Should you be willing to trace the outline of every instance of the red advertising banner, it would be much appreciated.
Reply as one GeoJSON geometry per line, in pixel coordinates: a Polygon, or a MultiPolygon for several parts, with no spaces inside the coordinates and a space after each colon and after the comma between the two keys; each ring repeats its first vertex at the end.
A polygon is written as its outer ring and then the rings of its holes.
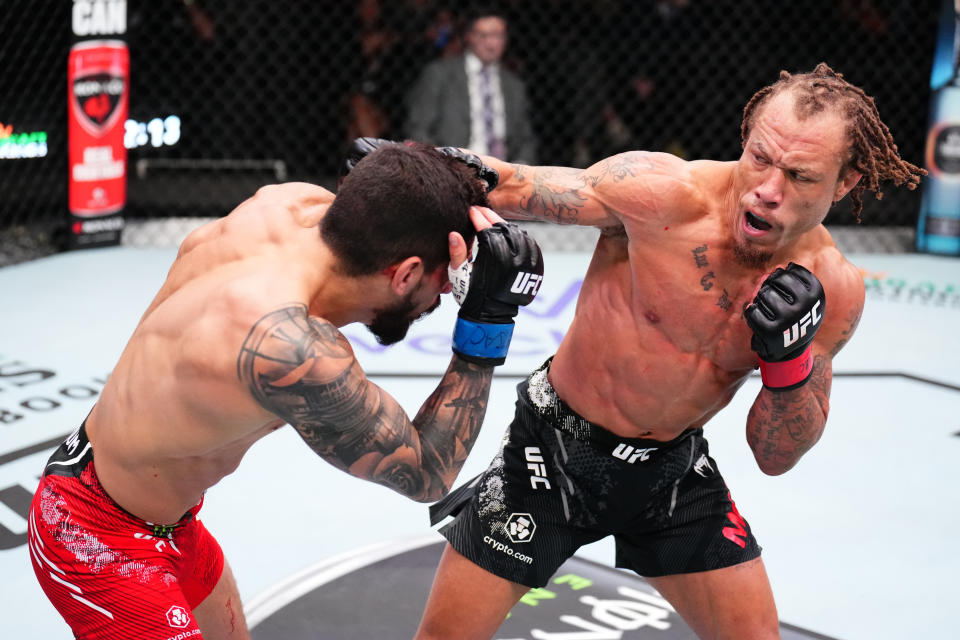
{"type": "Polygon", "coordinates": [[[129,52],[126,44],[119,40],[90,40],[77,43],[71,49],[68,60],[68,117],[69,209],[72,217],[71,238],[73,246],[84,246],[117,243],[124,221],[117,215],[124,207],[126,200],[127,153],[124,143],[124,123],[127,118],[129,97],[129,52]]]}

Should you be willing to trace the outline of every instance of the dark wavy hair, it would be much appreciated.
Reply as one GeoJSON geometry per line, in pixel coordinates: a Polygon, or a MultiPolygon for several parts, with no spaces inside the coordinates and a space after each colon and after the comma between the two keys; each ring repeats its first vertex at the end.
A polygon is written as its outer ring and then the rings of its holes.
{"type": "Polygon", "coordinates": [[[432,271],[449,260],[448,235],[451,231],[460,232],[469,247],[476,235],[467,211],[471,205],[487,205],[485,186],[466,165],[439,152],[431,146],[413,142],[392,144],[385,144],[361,160],[342,181],[335,198],[321,222],[321,236],[339,260],[341,270],[350,277],[371,274],[412,256],[420,256],[427,271],[432,271]]]}
{"type": "Polygon", "coordinates": [[[847,135],[850,146],[847,160],[842,173],[852,169],[862,174],[863,178],[851,191],[854,217],[860,223],[863,204],[863,192],[870,189],[878,200],[882,198],[880,183],[889,180],[897,186],[905,185],[909,189],[915,189],[927,171],[903,160],[888,128],[881,120],[873,99],[860,88],[852,85],[825,63],[819,63],[812,72],[794,75],[781,70],[779,80],[755,93],[744,109],[741,130],[742,144],[746,145],[756,113],[771,97],[789,89],[794,93],[796,114],[800,120],[829,108],[844,116],[847,122],[847,135]]]}

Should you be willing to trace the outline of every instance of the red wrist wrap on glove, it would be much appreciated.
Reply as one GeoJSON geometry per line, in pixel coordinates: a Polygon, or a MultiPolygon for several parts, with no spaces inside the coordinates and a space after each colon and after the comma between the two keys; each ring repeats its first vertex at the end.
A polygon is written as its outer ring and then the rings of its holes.
{"type": "Polygon", "coordinates": [[[812,373],[813,360],[812,351],[812,345],[808,345],[806,349],[797,357],[783,362],[768,362],[760,359],[760,371],[763,384],[768,388],[775,391],[784,391],[798,387],[805,383],[812,373]]]}

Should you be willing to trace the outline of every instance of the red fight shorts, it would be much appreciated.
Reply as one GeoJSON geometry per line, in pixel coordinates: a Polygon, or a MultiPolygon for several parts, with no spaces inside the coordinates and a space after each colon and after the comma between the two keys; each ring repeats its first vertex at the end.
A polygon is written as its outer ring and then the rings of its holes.
{"type": "Polygon", "coordinates": [[[199,504],[174,525],[156,526],[126,512],[107,495],[97,480],[93,460],[93,451],[82,425],[51,455],[32,502],[28,522],[28,543],[34,571],[44,591],[78,639],[100,639],[177,640],[202,637],[192,610],[210,594],[222,574],[224,563],[221,547],[196,517],[199,504]]]}

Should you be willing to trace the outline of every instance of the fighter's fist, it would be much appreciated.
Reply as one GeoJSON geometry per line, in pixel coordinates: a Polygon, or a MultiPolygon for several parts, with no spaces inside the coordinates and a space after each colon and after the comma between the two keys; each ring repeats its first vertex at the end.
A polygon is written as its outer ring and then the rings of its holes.
{"type": "Polygon", "coordinates": [[[514,223],[498,222],[478,233],[478,253],[469,272],[469,283],[462,283],[461,290],[465,289],[454,334],[453,349],[463,358],[472,362],[497,365],[503,363],[508,349],[518,308],[532,302],[540,287],[544,270],[541,250],[535,241],[514,223]]]}
{"type": "Polygon", "coordinates": [[[766,278],[754,300],[745,310],[745,320],[753,332],[751,347],[760,357],[760,367],[764,385],[774,390],[785,390],[795,388],[806,382],[812,372],[812,357],[810,346],[821,323],[825,309],[825,295],[821,284],[817,277],[804,267],[791,262],[785,269],[778,268],[766,278]]]}
{"type": "Polygon", "coordinates": [[[444,154],[454,158],[462,162],[475,171],[478,178],[486,184],[486,190],[489,194],[499,183],[499,173],[494,169],[484,164],[479,157],[474,154],[463,151],[455,147],[437,147],[437,150],[444,154]]]}
{"type": "MultiPolygon", "coordinates": [[[[495,188],[499,181],[499,175],[496,170],[484,164],[479,157],[471,153],[466,152],[454,147],[435,147],[439,152],[456,159],[473,169],[477,177],[485,183],[487,193],[495,188]]],[[[384,144],[399,144],[398,142],[372,137],[362,137],[354,140],[347,152],[340,169],[340,179],[347,175],[359,161],[384,144]]]]}
{"type": "Polygon", "coordinates": [[[384,144],[395,144],[395,142],[385,139],[369,137],[362,137],[354,139],[344,158],[343,162],[341,166],[339,176],[341,180],[354,168],[359,161],[384,144]]]}

